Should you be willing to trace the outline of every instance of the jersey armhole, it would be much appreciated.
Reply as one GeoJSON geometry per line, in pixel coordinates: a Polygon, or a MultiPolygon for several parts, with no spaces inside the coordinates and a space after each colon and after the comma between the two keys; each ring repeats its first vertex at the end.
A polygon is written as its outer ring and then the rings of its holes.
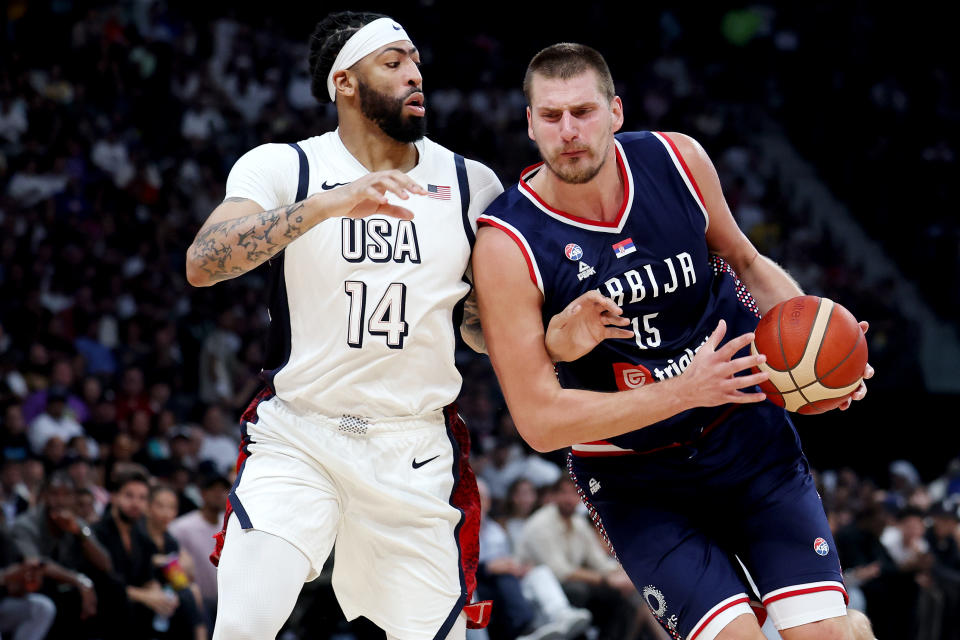
{"type": "Polygon", "coordinates": [[[477,222],[478,227],[486,225],[499,229],[505,233],[513,240],[520,250],[527,264],[529,276],[532,282],[540,291],[544,296],[544,289],[541,274],[531,248],[521,233],[514,227],[501,219],[485,214],[478,217],[477,222]]]}
{"type": "Polygon", "coordinates": [[[703,214],[705,219],[705,233],[709,226],[709,214],[707,210],[703,199],[702,194],[696,181],[675,144],[668,136],[661,132],[650,132],[658,138],[665,148],[674,165],[703,214]]]}

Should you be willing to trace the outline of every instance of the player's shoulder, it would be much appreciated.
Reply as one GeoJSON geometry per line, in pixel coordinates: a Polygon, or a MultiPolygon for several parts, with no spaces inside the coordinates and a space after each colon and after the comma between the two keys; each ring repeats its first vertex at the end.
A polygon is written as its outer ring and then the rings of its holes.
{"type": "Polygon", "coordinates": [[[464,165],[467,175],[471,193],[475,195],[480,192],[491,190],[500,193],[503,189],[502,184],[495,171],[479,160],[463,156],[424,136],[422,140],[422,149],[428,161],[447,161],[452,162],[455,156],[460,155],[464,160],[464,165]]]}
{"type": "Polygon", "coordinates": [[[264,143],[250,149],[240,156],[234,166],[259,166],[265,169],[269,169],[278,166],[284,166],[298,161],[298,155],[296,151],[289,143],[264,143]]]}

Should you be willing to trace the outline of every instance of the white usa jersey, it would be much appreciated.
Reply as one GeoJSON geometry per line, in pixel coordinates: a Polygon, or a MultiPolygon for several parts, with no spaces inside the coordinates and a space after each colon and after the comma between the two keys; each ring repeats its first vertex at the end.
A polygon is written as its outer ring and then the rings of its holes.
{"type": "MultiPolygon", "coordinates": [[[[412,195],[407,201],[388,193],[389,201],[412,210],[415,217],[411,222],[380,215],[361,219],[331,218],[310,229],[271,260],[270,332],[264,378],[279,398],[296,409],[331,416],[349,415],[376,419],[420,415],[441,409],[457,398],[462,381],[454,361],[456,313],[471,288],[466,275],[479,213],[503,190],[498,178],[488,167],[459,156],[426,138],[416,143],[418,163],[407,175],[429,191],[427,196],[412,195]]],[[[336,131],[291,144],[266,144],[249,151],[236,162],[228,177],[226,196],[254,200],[267,211],[291,204],[317,192],[341,187],[369,173],[365,167],[350,154],[336,131]]]]}

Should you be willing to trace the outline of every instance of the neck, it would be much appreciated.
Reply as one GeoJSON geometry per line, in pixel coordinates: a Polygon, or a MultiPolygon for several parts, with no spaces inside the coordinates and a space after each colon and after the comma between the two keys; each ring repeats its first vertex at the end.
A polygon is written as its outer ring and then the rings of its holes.
{"type": "Polygon", "coordinates": [[[146,518],[145,522],[146,528],[149,535],[152,539],[162,539],[163,535],[165,529],[157,524],[146,518]]]}
{"type": "Polygon", "coordinates": [[[221,509],[216,506],[212,506],[204,505],[201,509],[201,514],[204,520],[212,524],[217,524],[220,520],[221,509]]]}
{"type": "Polygon", "coordinates": [[[617,162],[615,144],[611,141],[604,163],[597,175],[588,182],[580,184],[573,184],[563,181],[546,164],[527,182],[540,198],[553,208],[582,218],[606,222],[615,220],[623,203],[623,181],[617,162]]]}
{"type": "Polygon", "coordinates": [[[417,165],[418,153],[414,143],[402,143],[388,136],[376,125],[363,116],[359,109],[350,107],[346,108],[338,108],[339,136],[347,150],[370,172],[389,170],[409,171],[417,165]]]}

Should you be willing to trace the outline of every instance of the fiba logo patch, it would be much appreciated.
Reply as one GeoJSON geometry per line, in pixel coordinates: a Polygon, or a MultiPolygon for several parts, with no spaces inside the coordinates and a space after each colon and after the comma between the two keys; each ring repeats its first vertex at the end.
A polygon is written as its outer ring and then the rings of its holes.
{"type": "Polygon", "coordinates": [[[667,606],[665,598],[660,590],[650,584],[643,588],[642,595],[645,602],[656,617],[662,619],[667,610],[667,606]]]}
{"type": "Polygon", "coordinates": [[[565,255],[569,260],[574,261],[579,261],[583,256],[583,251],[581,247],[577,244],[573,243],[566,244],[564,251],[565,255]]]}
{"type": "Polygon", "coordinates": [[[814,542],[814,549],[817,554],[821,556],[826,556],[829,552],[829,545],[824,538],[818,537],[814,542]]]}

